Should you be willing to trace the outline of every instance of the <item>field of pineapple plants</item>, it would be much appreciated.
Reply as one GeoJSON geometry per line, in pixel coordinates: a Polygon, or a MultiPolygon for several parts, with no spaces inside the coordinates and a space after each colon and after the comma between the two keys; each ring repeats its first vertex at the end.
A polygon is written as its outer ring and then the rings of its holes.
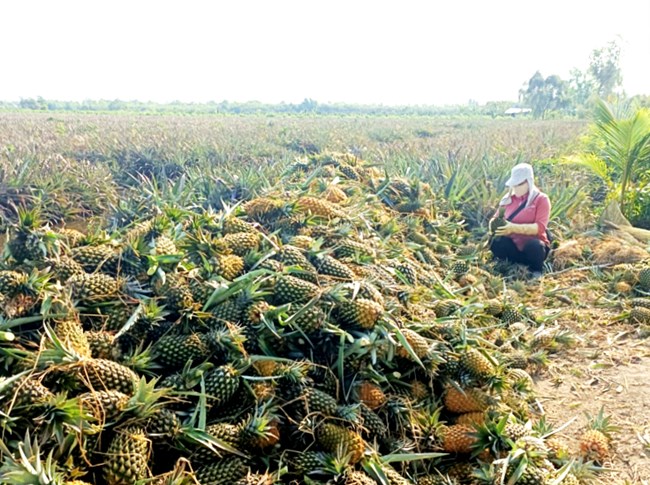
{"type": "Polygon", "coordinates": [[[589,172],[557,162],[581,150],[587,121],[482,120],[391,117],[260,117],[33,113],[0,113],[0,405],[0,482],[10,484],[384,484],[507,484],[648,483],[650,475],[650,394],[648,390],[650,315],[650,247],[622,231],[607,231],[597,222],[609,188],[589,172]],[[490,260],[486,230],[514,163],[532,162],[539,185],[551,198],[555,246],[542,279],[531,280],[524,269],[490,260]]]}

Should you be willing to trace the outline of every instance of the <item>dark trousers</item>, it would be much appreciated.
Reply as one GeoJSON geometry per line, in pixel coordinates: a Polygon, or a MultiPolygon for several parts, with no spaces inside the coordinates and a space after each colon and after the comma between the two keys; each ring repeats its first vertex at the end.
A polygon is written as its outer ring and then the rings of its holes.
{"type": "Polygon", "coordinates": [[[490,248],[495,258],[505,260],[516,263],[526,265],[532,271],[543,272],[543,264],[549,252],[549,248],[538,239],[534,239],[527,242],[521,252],[519,250],[512,240],[512,239],[506,236],[501,236],[493,239],[490,248]]]}

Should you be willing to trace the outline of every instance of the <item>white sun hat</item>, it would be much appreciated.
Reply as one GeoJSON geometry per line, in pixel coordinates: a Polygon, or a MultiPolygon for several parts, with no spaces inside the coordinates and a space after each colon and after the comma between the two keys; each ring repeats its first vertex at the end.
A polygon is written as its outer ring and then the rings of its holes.
{"type": "Polygon", "coordinates": [[[505,185],[508,187],[514,187],[524,182],[524,181],[528,181],[530,186],[532,186],[534,178],[533,168],[530,164],[526,163],[520,163],[512,168],[510,178],[506,181],[505,185]]]}

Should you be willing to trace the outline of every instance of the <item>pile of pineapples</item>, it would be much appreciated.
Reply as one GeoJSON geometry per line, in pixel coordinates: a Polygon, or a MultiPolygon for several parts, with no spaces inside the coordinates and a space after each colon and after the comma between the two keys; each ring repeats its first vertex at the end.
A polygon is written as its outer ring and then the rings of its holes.
{"type": "Polygon", "coordinates": [[[295,163],[277,190],[222,210],[162,205],[117,232],[88,234],[42,225],[36,211],[23,210],[7,242],[0,277],[0,350],[2,357],[0,396],[2,483],[105,484],[351,484],[528,483],[578,483],[568,451],[539,416],[529,372],[544,364],[545,355],[571,339],[563,330],[538,324],[533,315],[503,290],[502,279],[489,271],[476,246],[467,243],[461,220],[423,182],[386,177],[382,171],[347,154],[314,155],[295,163]]]}

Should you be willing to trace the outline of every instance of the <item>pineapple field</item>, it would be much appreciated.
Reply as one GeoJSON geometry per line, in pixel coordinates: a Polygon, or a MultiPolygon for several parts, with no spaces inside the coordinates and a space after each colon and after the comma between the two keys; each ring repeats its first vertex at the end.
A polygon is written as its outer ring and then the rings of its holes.
{"type": "Polygon", "coordinates": [[[650,313],[650,248],[647,243],[598,222],[609,196],[609,186],[587,171],[560,162],[581,149],[588,122],[559,120],[453,119],[419,117],[201,116],[0,112],[0,354],[1,484],[359,485],[650,483],[649,357],[650,313]],[[550,226],[556,240],[543,277],[534,280],[520,267],[493,261],[487,248],[488,226],[514,163],[532,162],[539,185],[553,202],[550,226]]]}

